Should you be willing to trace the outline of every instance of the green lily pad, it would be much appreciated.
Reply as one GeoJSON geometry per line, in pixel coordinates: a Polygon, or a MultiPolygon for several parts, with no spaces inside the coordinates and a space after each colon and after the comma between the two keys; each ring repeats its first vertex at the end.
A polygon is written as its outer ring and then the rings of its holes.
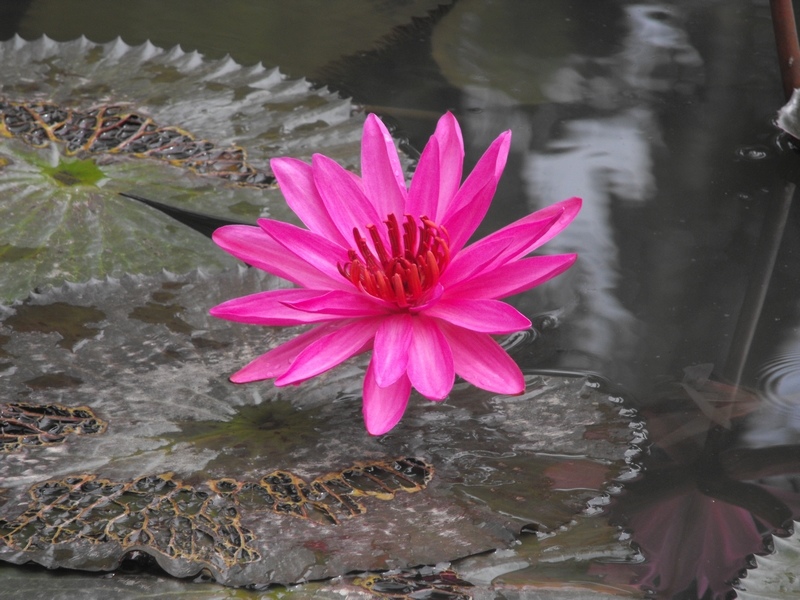
{"type": "Polygon", "coordinates": [[[288,80],[276,69],[240,66],[230,59],[210,61],[177,48],[165,51],[148,43],[130,47],[121,40],[99,45],[82,38],[61,44],[45,37],[30,43],[18,37],[0,44],[0,234],[0,302],[21,298],[38,286],[134,273],[185,272],[197,268],[217,271],[234,263],[206,239],[152,208],[119,196],[120,192],[134,193],[172,207],[238,221],[252,221],[267,214],[286,221],[294,219],[274,184],[267,160],[275,156],[307,157],[320,151],[351,167],[358,166],[363,118],[355,113],[351,102],[303,80],[288,80]]]}
{"type": "Polygon", "coordinates": [[[571,528],[576,516],[591,514],[606,502],[615,478],[630,471],[631,415],[590,380],[529,375],[527,393],[517,397],[495,396],[459,382],[447,401],[434,404],[414,395],[402,423],[380,439],[367,435],[362,421],[360,392],[365,366],[364,356],[297,387],[277,388],[268,382],[237,386],[226,380],[243,362],[294,335],[295,331],[232,324],[208,317],[207,307],[228,298],[276,285],[277,281],[251,269],[238,268],[224,273],[127,277],[48,290],[2,311],[0,338],[10,366],[2,382],[3,403],[87,408],[106,425],[104,432],[67,436],[57,444],[18,447],[0,461],[4,491],[0,508],[0,560],[88,570],[112,570],[132,551],[148,554],[173,576],[190,576],[202,572],[227,585],[290,583],[364,570],[402,569],[421,564],[434,564],[497,548],[510,548],[523,526],[557,537],[571,528]],[[78,318],[60,323],[45,318],[55,306],[72,306],[78,318]],[[49,386],[31,384],[57,372],[49,386]],[[593,474],[575,485],[573,472],[593,474]]]}

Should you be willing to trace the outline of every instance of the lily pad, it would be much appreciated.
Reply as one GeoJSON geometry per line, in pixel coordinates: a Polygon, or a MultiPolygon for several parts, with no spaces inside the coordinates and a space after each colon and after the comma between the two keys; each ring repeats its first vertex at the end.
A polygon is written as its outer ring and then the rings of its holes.
{"type": "Polygon", "coordinates": [[[139,560],[130,560],[126,571],[104,577],[77,571],[52,571],[30,566],[19,568],[0,564],[0,580],[6,588],[4,598],[8,600],[21,600],[41,595],[43,589],[47,590],[48,600],[70,600],[77,597],[87,600],[104,600],[110,597],[131,600],[149,600],[153,598],[180,598],[184,600],[325,600],[389,598],[396,600],[417,600],[421,598],[439,598],[443,600],[468,600],[487,596],[488,592],[463,581],[449,569],[427,567],[411,570],[398,570],[382,574],[366,574],[351,575],[330,580],[304,583],[287,587],[270,587],[266,589],[224,588],[207,581],[191,581],[171,579],[158,572],[138,572],[139,560]]]}
{"type": "Polygon", "coordinates": [[[441,4],[442,0],[405,0],[398,2],[367,0],[349,0],[345,3],[332,3],[326,0],[259,0],[230,0],[222,11],[215,2],[197,2],[193,0],[139,0],[132,10],[109,10],[105,0],[36,0],[28,4],[15,29],[25,37],[33,38],[45,33],[58,31],[63,40],[83,35],[104,42],[116,33],[130,43],[140,43],[148,39],[168,46],[177,43],[215,57],[229,53],[245,64],[265,59],[295,76],[312,74],[329,61],[344,55],[361,52],[374,46],[386,32],[415,18],[421,18],[441,4]],[[102,19],[87,19],[85,15],[102,15],[102,19]]]}
{"type": "Polygon", "coordinates": [[[494,396],[459,382],[447,401],[435,404],[413,395],[406,417],[392,433],[376,439],[363,430],[360,393],[365,363],[359,359],[297,387],[276,388],[270,383],[235,386],[226,379],[246,358],[295,334],[281,329],[234,325],[209,318],[205,308],[228,297],[274,286],[276,281],[250,269],[236,269],[218,275],[142,276],[70,285],[37,294],[4,310],[0,333],[9,366],[1,387],[6,402],[88,408],[108,425],[103,433],[69,436],[57,446],[23,447],[5,455],[0,467],[4,490],[0,516],[0,559],[90,570],[114,570],[130,552],[148,553],[170,574],[187,577],[202,572],[227,585],[286,583],[334,576],[357,570],[381,570],[437,563],[513,544],[523,525],[555,537],[570,529],[575,517],[605,503],[614,478],[631,472],[631,414],[590,379],[527,375],[527,393],[517,397],[494,396]],[[59,327],[38,318],[56,304],[92,309],[93,321],[59,327]],[[592,480],[576,487],[557,467],[571,470],[587,462],[594,464],[592,480]],[[30,384],[50,372],[63,374],[49,388],[30,384]]]}
{"type": "Polygon", "coordinates": [[[355,113],[350,101],[301,80],[288,80],[277,70],[260,66],[242,67],[229,58],[215,61],[175,48],[166,51],[148,43],[130,47],[120,39],[99,45],[82,38],[61,44],[46,37],[30,42],[17,38],[0,43],[0,225],[0,301],[21,298],[37,286],[133,273],[184,272],[200,267],[217,271],[234,263],[205,239],[151,208],[119,196],[120,192],[135,193],[173,207],[235,220],[253,221],[266,213],[280,219],[294,219],[272,180],[267,161],[274,156],[307,157],[321,151],[347,166],[358,166],[363,118],[355,113]]]}
{"type": "Polygon", "coordinates": [[[800,559],[800,536],[797,531],[800,523],[794,521],[794,533],[788,537],[773,537],[774,552],[770,555],[754,557],[755,568],[749,569],[746,573],[746,577],[742,578],[735,587],[737,596],[743,600],[768,599],[782,599],[800,597],[800,579],[797,573],[797,566],[800,559]]]}
{"type": "Polygon", "coordinates": [[[477,585],[488,586],[507,597],[533,597],[545,599],[555,598],[642,597],[642,589],[633,584],[623,584],[607,580],[601,567],[607,564],[623,564],[641,561],[641,557],[627,543],[625,534],[597,516],[582,515],[553,535],[523,536],[520,545],[512,549],[472,557],[459,561],[455,565],[461,577],[477,585]]]}

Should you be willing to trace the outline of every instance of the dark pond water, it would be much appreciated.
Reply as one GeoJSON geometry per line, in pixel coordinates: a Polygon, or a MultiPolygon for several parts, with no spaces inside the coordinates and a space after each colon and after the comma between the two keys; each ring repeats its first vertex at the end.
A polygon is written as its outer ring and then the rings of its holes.
{"type": "Polygon", "coordinates": [[[800,214],[792,193],[800,163],[772,122],[783,101],[767,0],[630,2],[619,0],[458,1],[437,9],[436,2],[369,0],[339,4],[322,1],[268,2],[135,1],[122,4],[83,0],[0,1],[0,38],[49,36],[64,41],[83,35],[99,43],[121,36],[132,45],[150,39],[161,48],[180,44],[214,58],[229,54],[240,64],[263,63],[338,91],[387,119],[412,153],[423,146],[441,112],[452,109],[463,125],[471,162],[501,130],[513,129],[513,151],[482,235],[549,203],[574,195],[585,198],[584,211],[568,230],[549,244],[549,252],[579,252],[580,260],[568,274],[517,300],[518,307],[536,318],[538,336],[517,352],[525,369],[598,373],[613,390],[641,408],[652,442],[643,479],[631,484],[610,508],[609,518],[628,529],[647,560],[641,565],[609,570],[609,580],[638,584],[665,597],[724,597],[753,555],[768,552],[771,531],[787,535],[800,514],[800,389],[800,214]]]}

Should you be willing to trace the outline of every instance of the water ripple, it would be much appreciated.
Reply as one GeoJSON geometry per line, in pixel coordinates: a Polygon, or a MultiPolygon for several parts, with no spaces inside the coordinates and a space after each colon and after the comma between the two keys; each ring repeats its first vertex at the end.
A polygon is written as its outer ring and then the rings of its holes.
{"type": "Polygon", "coordinates": [[[784,411],[795,412],[800,404],[800,351],[781,354],[775,357],[763,367],[759,375],[764,401],[773,405],[784,411]]]}

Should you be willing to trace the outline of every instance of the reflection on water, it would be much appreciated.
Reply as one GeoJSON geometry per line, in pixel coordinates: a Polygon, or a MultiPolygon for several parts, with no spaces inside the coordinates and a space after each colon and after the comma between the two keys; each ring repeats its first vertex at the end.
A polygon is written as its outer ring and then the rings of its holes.
{"type": "Polygon", "coordinates": [[[761,375],[761,385],[764,391],[764,399],[774,406],[772,412],[775,422],[759,427],[752,427],[750,439],[755,440],[756,430],[763,429],[767,431],[768,440],[775,440],[776,429],[786,429],[787,440],[797,439],[797,435],[800,430],[800,340],[794,340],[794,344],[788,343],[782,344],[780,349],[785,351],[774,357],[764,365],[761,375]],[[788,431],[792,431],[795,435],[789,435],[788,431]]]}
{"type": "MultiPolygon", "coordinates": [[[[663,596],[725,596],[753,553],[764,553],[770,533],[786,533],[787,521],[800,510],[800,499],[790,474],[797,469],[797,447],[783,446],[786,459],[777,470],[763,450],[797,442],[797,365],[785,356],[798,356],[797,338],[784,341],[779,359],[773,360],[760,381],[755,376],[764,357],[774,353],[764,339],[786,338],[797,325],[797,310],[788,299],[797,297],[798,283],[787,248],[796,246],[797,221],[790,216],[776,264],[776,279],[762,303],[742,305],[746,289],[770,278],[771,261],[760,260],[758,243],[775,190],[784,187],[774,168],[777,155],[769,119],[782,102],[776,67],[759,59],[772,53],[766,12],[741,1],[725,7],[700,2],[680,9],[673,3],[608,3],[619,36],[600,53],[582,52],[578,44],[569,45],[569,28],[557,31],[562,38],[521,72],[538,80],[533,92],[499,76],[498,61],[517,66],[520,59],[492,26],[512,19],[493,17],[481,2],[460,2],[433,33],[435,56],[450,81],[460,89],[468,139],[480,148],[489,132],[511,127],[515,139],[504,182],[490,228],[566,196],[584,196],[584,212],[548,251],[580,250],[580,260],[568,276],[517,300],[525,313],[557,313],[558,331],[542,330],[539,342],[546,357],[529,355],[530,366],[597,371],[628,389],[645,408],[652,445],[645,477],[628,488],[610,513],[628,529],[647,560],[643,565],[602,567],[609,580],[636,583],[663,596]],[[780,412],[762,405],[759,384],[780,401],[780,412]],[[743,155],[740,148],[767,148],[761,153],[743,155]],[[736,332],[750,328],[755,340],[736,332]],[[782,319],[777,329],[763,323],[782,319]],[[735,386],[740,379],[755,391],[735,386]]],[[[541,2],[544,26],[509,28],[503,34],[535,37],[555,18],[564,17],[562,5],[541,2]]]]}
{"type": "MultiPolygon", "coordinates": [[[[759,242],[775,191],[784,187],[772,119],[782,100],[767,6],[752,1],[634,2],[619,0],[538,1],[534,2],[459,0],[431,21],[389,39],[379,52],[334,59],[315,81],[352,94],[357,102],[381,106],[416,147],[421,149],[442,109],[453,108],[464,125],[470,160],[500,129],[513,129],[513,149],[496,201],[479,236],[551,202],[578,194],[585,199],[582,215],[546,249],[549,253],[578,251],[581,259],[569,274],[516,300],[526,315],[543,315],[537,337],[517,341],[526,367],[594,371],[626,389],[643,407],[652,444],[644,478],[631,484],[611,508],[612,517],[627,528],[647,560],[641,565],[598,565],[607,580],[641,585],[666,597],[725,596],[753,553],[767,552],[770,532],[785,532],[786,520],[800,516],[797,472],[800,425],[800,314],[796,257],[800,249],[800,218],[790,209],[764,300],[748,314],[745,291],[760,277],[759,242]],[[742,343],[736,331],[751,326],[753,338],[742,343]],[[730,367],[738,355],[743,368],[730,367]]],[[[197,26],[212,47],[224,45],[225,32],[197,26]]],[[[280,61],[254,40],[248,49],[267,65],[280,61]]],[[[798,157],[788,156],[789,170],[797,169],[798,157]]]]}
{"type": "Polygon", "coordinates": [[[687,369],[683,382],[663,382],[643,415],[654,443],[644,464],[648,476],[626,486],[626,492],[611,510],[611,519],[632,531],[632,538],[648,560],[644,564],[620,567],[609,565],[602,569],[613,580],[632,580],[664,597],[670,597],[686,590],[697,596],[725,597],[733,582],[743,574],[750,555],[768,553],[771,533],[786,535],[791,532],[791,520],[800,510],[800,495],[782,485],[780,480],[797,469],[800,446],[784,446],[779,449],[750,449],[736,444],[736,432],[746,418],[761,408],[760,398],[756,394],[709,380],[707,367],[687,369]]]}
{"type": "MultiPolygon", "coordinates": [[[[520,104],[494,114],[496,120],[507,120],[509,112],[517,112],[525,127],[515,127],[520,155],[520,174],[529,211],[575,193],[587,199],[582,214],[566,237],[554,242],[553,249],[581,248],[581,259],[566,282],[547,287],[552,306],[569,306],[568,357],[560,361],[570,367],[596,370],[630,384],[636,370],[633,364],[643,327],[635,312],[624,304],[623,286],[615,216],[620,206],[632,211],[656,200],[657,184],[654,166],[655,156],[664,144],[657,111],[664,103],[663,93],[669,92],[682,99],[695,89],[688,84],[702,78],[702,59],[687,37],[677,10],[664,6],[633,4],[621,11],[625,32],[618,42],[619,50],[607,56],[567,55],[542,86],[549,104],[526,118],[530,109],[520,104]]],[[[485,88],[479,91],[483,103],[493,103],[496,90],[485,88]]],[[[482,120],[481,114],[471,120],[482,120]]]]}

